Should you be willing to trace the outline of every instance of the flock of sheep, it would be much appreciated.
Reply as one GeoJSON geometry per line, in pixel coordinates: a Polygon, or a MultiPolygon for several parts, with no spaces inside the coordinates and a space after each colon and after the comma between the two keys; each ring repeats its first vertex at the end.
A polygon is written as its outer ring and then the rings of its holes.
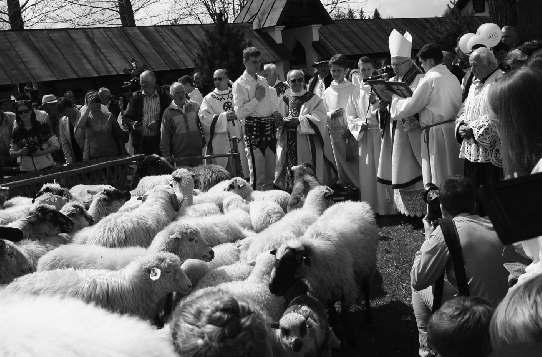
{"type": "Polygon", "coordinates": [[[175,308],[185,300],[209,289],[225,291],[246,302],[267,320],[268,336],[276,356],[330,356],[338,341],[330,326],[330,319],[338,319],[352,307],[364,301],[369,309],[370,286],[376,267],[377,229],[373,212],[367,203],[350,201],[334,203],[332,189],[318,184],[307,164],[294,167],[294,191],[290,194],[280,190],[256,191],[242,178],[230,178],[226,171],[212,164],[192,170],[181,168],[167,174],[143,176],[133,192],[122,191],[108,185],[78,185],[68,189],[56,184],[45,184],[34,198],[15,197],[5,202],[0,214],[0,338],[0,355],[117,356],[177,356],[182,350],[176,343],[175,308]]]}

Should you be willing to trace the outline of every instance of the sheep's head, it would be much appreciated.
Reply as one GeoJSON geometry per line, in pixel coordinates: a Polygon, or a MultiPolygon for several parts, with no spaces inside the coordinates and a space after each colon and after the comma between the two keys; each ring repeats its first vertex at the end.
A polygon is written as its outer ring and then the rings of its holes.
{"type": "Polygon", "coordinates": [[[66,216],[71,219],[74,225],[73,230],[74,232],[79,230],[90,225],[94,224],[94,219],[89,215],[87,211],[81,203],[77,202],[69,202],[59,211],[66,216]]]}
{"type": "Polygon", "coordinates": [[[0,265],[0,285],[8,284],[16,278],[34,271],[34,269],[31,263],[27,258],[17,247],[13,242],[0,239],[0,262],[2,262],[0,265]]]}
{"type": "Polygon", "coordinates": [[[226,190],[237,194],[246,200],[249,199],[253,190],[249,183],[245,180],[239,177],[235,177],[231,179],[229,184],[226,190]]]}
{"type": "Polygon", "coordinates": [[[193,258],[202,260],[208,262],[214,258],[214,252],[207,242],[202,238],[198,229],[187,223],[181,223],[176,225],[174,230],[168,236],[165,243],[165,251],[170,252],[179,256],[189,254],[193,258]]]}
{"type": "Polygon", "coordinates": [[[292,167],[288,169],[290,170],[294,178],[294,180],[297,179],[301,178],[305,175],[307,174],[313,176],[315,176],[313,165],[309,163],[303,163],[301,164],[296,166],[292,166],[292,167]]]}
{"type": "Polygon", "coordinates": [[[224,213],[227,213],[234,209],[240,209],[244,210],[248,212],[249,208],[247,201],[238,195],[228,195],[223,201],[223,209],[224,213]]]}
{"type": "Polygon", "coordinates": [[[319,214],[323,213],[323,211],[329,207],[334,203],[333,199],[334,191],[327,186],[317,186],[309,191],[306,199],[304,203],[303,207],[307,207],[313,209],[317,209],[319,214]]]}
{"type": "Polygon", "coordinates": [[[31,228],[30,236],[53,236],[62,233],[71,233],[74,225],[71,219],[57,210],[53,206],[41,204],[35,207],[29,212],[27,217],[23,219],[31,228]]]}
{"type": "Polygon", "coordinates": [[[271,254],[275,255],[275,264],[271,274],[271,279],[269,287],[271,293],[278,296],[284,296],[299,280],[303,278],[302,273],[303,266],[311,266],[311,256],[309,247],[296,241],[292,241],[271,252],[271,254]]]}
{"type": "Polygon", "coordinates": [[[95,199],[101,200],[101,203],[109,208],[110,212],[114,212],[118,210],[121,206],[131,198],[131,195],[129,191],[125,191],[114,188],[106,188],[99,192],[95,199]]]}
{"type": "Polygon", "coordinates": [[[41,188],[35,196],[34,199],[46,193],[51,193],[51,194],[64,197],[68,201],[72,199],[72,196],[69,190],[66,188],[61,187],[59,184],[55,183],[45,183],[41,188]]]}
{"type": "Polygon", "coordinates": [[[182,199],[182,193],[179,194],[175,192],[175,189],[169,185],[158,185],[141,197],[144,202],[151,201],[161,201],[168,200],[172,207],[177,213],[180,209],[180,202],[182,199]],[[181,195],[180,199],[178,195],[181,195]]]}
{"type": "Polygon", "coordinates": [[[137,173],[138,177],[152,176],[157,175],[171,174],[174,170],[173,166],[164,158],[155,154],[146,156],[142,161],[138,162],[137,173]]]}
{"type": "Polygon", "coordinates": [[[194,182],[195,174],[184,168],[179,168],[181,169],[177,169],[171,174],[172,182],[172,183],[176,184],[183,192],[182,188],[193,190],[194,188],[194,182]]]}

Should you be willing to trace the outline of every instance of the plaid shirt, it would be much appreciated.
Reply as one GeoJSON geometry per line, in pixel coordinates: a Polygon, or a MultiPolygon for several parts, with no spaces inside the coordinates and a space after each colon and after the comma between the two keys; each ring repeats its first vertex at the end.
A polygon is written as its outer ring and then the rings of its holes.
{"type": "Polygon", "coordinates": [[[148,95],[145,93],[143,93],[143,112],[142,110],[143,118],[143,136],[152,136],[157,135],[160,129],[157,125],[153,131],[148,127],[151,123],[159,121],[160,113],[160,99],[156,90],[152,95],[148,95]]]}

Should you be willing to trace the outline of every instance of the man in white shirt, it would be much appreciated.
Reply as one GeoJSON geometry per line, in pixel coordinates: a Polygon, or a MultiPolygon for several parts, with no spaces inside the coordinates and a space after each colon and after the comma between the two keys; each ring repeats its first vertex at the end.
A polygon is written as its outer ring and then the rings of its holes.
{"type": "Polygon", "coordinates": [[[276,123],[283,118],[279,112],[277,96],[275,89],[269,86],[265,78],[257,75],[261,62],[259,49],[253,47],[248,47],[243,52],[243,61],[246,69],[233,85],[233,95],[234,109],[244,128],[245,148],[250,174],[251,185],[256,189],[273,188],[275,166],[276,136],[276,123]]]}
{"type": "Polygon", "coordinates": [[[448,178],[462,173],[461,163],[458,156],[459,150],[454,134],[455,118],[461,105],[461,86],[458,79],[454,76],[442,62],[443,56],[441,48],[437,44],[431,43],[422,47],[418,54],[421,64],[426,73],[414,91],[412,97],[406,99],[401,108],[394,113],[392,120],[399,121],[419,114],[419,122],[422,130],[421,143],[422,176],[424,185],[432,183],[439,187],[448,178]]]}
{"type": "Polygon", "coordinates": [[[349,184],[359,189],[359,161],[357,153],[357,142],[348,129],[345,112],[347,105],[355,91],[356,87],[345,78],[348,61],[344,55],[338,54],[332,57],[329,62],[330,71],[333,78],[331,85],[323,92],[323,99],[326,109],[329,121],[329,130],[333,152],[338,173],[339,182],[342,184],[349,184]]]}
{"type": "MultiPolygon", "coordinates": [[[[231,148],[230,140],[233,136],[238,138],[238,151],[240,155],[243,177],[249,177],[248,164],[246,159],[241,124],[234,111],[232,90],[229,86],[229,78],[227,70],[223,69],[217,69],[213,75],[213,80],[215,88],[212,92],[205,96],[200,107],[199,114],[207,139],[207,154],[222,154],[229,153],[231,148]]],[[[228,157],[218,158],[212,160],[217,164],[226,168],[228,164],[228,157]]]]}
{"type": "Polygon", "coordinates": [[[190,75],[186,75],[181,77],[178,81],[183,85],[184,89],[187,94],[188,98],[199,105],[201,105],[203,98],[201,93],[198,88],[197,89],[194,85],[193,79],[190,75]]]}

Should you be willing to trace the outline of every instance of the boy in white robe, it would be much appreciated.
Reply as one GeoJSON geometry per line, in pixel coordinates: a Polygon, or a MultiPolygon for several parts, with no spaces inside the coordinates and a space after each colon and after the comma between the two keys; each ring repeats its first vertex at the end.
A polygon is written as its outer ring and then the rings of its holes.
{"type": "Polygon", "coordinates": [[[257,74],[261,62],[259,50],[254,47],[248,47],[243,52],[243,60],[246,70],[233,84],[233,99],[235,112],[243,126],[245,142],[245,149],[250,175],[250,182],[254,189],[269,189],[273,187],[275,169],[276,133],[276,123],[283,119],[278,110],[278,102],[275,89],[269,86],[265,78],[257,74]]]}
{"type": "MultiPolygon", "coordinates": [[[[205,96],[200,107],[199,116],[205,131],[207,146],[206,154],[225,154],[231,152],[231,137],[237,137],[238,141],[238,151],[240,154],[240,161],[241,167],[236,167],[242,170],[241,176],[249,178],[248,164],[245,153],[245,149],[242,131],[241,124],[235,114],[233,104],[233,93],[229,85],[228,72],[224,69],[217,69],[213,75],[213,80],[215,88],[212,92],[205,96]]],[[[213,162],[225,168],[229,165],[230,169],[233,163],[226,157],[212,159],[213,162]]]]}
{"type": "Polygon", "coordinates": [[[325,130],[327,116],[322,99],[313,93],[304,89],[305,85],[304,75],[301,70],[292,70],[287,74],[288,84],[291,89],[283,99],[286,108],[283,120],[279,126],[277,140],[277,159],[275,177],[275,185],[285,190],[292,190],[293,178],[289,169],[293,166],[304,163],[311,163],[318,181],[322,184],[328,184],[333,182],[335,168],[330,145],[326,146],[321,133],[325,130]]]}
{"type": "Polygon", "coordinates": [[[459,158],[459,148],[455,136],[455,118],[461,105],[461,86],[458,80],[441,61],[443,57],[441,48],[435,44],[426,44],[420,51],[418,56],[426,73],[414,91],[412,97],[406,99],[401,107],[391,119],[397,121],[407,118],[419,113],[419,122],[422,130],[421,143],[422,173],[424,186],[430,183],[440,186],[448,178],[462,174],[462,163],[459,158]]]}
{"type": "Polygon", "coordinates": [[[329,62],[330,70],[333,80],[330,86],[324,91],[323,96],[324,103],[326,107],[329,123],[329,133],[338,174],[338,179],[341,184],[349,184],[359,188],[359,161],[357,153],[358,149],[357,141],[350,132],[347,125],[345,112],[348,103],[354,93],[356,87],[350,82],[345,79],[346,70],[348,66],[348,62],[344,55],[338,54],[332,57],[329,62]]]}
{"type": "Polygon", "coordinates": [[[359,147],[359,173],[360,199],[370,204],[374,212],[381,215],[389,215],[394,213],[393,192],[390,186],[377,182],[377,173],[381,147],[381,134],[379,128],[378,115],[378,110],[379,104],[375,94],[371,91],[371,87],[362,82],[373,75],[374,71],[374,65],[370,58],[366,57],[361,57],[358,63],[361,82],[358,88],[356,88],[347,106],[346,111],[349,129],[357,140],[359,147]]]}

